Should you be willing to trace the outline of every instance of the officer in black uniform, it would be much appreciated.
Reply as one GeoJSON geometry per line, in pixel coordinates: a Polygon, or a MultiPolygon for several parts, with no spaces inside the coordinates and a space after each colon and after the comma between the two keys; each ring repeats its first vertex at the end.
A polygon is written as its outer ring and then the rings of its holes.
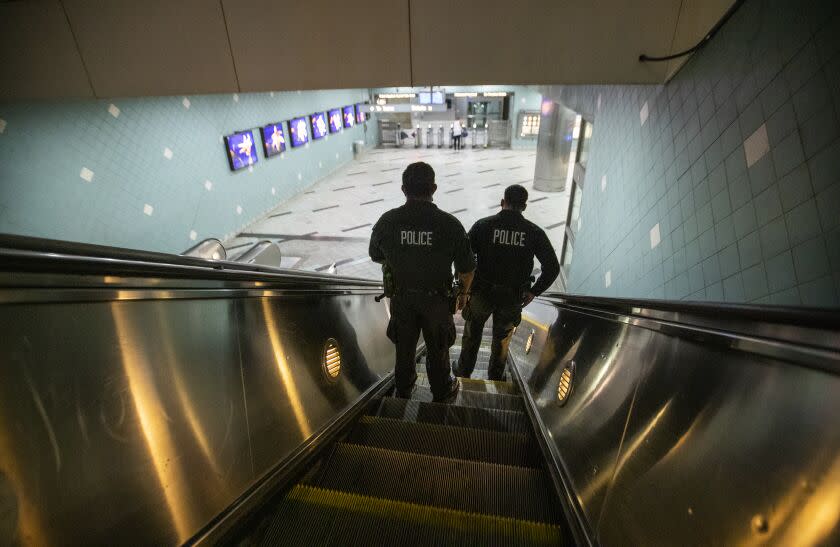
{"type": "Polygon", "coordinates": [[[391,302],[391,320],[388,327],[388,336],[396,345],[395,379],[397,396],[409,398],[416,380],[415,353],[419,335],[422,330],[427,352],[426,368],[435,402],[453,401],[461,384],[450,375],[449,350],[455,340],[455,329],[451,305],[453,261],[462,287],[454,309],[459,310],[466,304],[475,266],[475,260],[464,228],[454,216],[440,210],[431,200],[436,188],[434,171],[428,163],[418,162],[407,166],[402,177],[402,190],[407,199],[404,205],[386,212],[373,227],[369,250],[370,257],[375,262],[386,264],[392,272],[395,287],[391,302]]]}
{"type": "Polygon", "coordinates": [[[454,371],[457,376],[469,378],[474,369],[485,323],[492,314],[493,320],[493,334],[488,375],[489,380],[504,380],[508,346],[514,329],[521,320],[521,309],[549,287],[559,274],[560,266],[555,252],[543,229],[522,217],[528,197],[528,191],[519,184],[506,187],[499,214],[476,221],[469,233],[470,244],[477,257],[477,268],[471,298],[462,313],[465,323],[461,354],[454,371]],[[531,286],[533,263],[535,255],[541,264],[542,273],[535,284],[531,286]]]}

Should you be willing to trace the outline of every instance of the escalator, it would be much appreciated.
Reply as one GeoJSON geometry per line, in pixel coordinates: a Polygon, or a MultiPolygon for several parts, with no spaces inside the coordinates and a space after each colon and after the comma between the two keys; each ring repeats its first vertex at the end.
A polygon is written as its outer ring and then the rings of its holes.
{"type": "Polygon", "coordinates": [[[0,513],[0,545],[127,544],[170,545],[710,545],[840,545],[840,310],[544,295],[528,305],[511,341],[507,382],[486,382],[487,339],[479,355],[475,380],[464,381],[454,404],[433,403],[420,359],[416,389],[409,400],[392,397],[394,347],[384,334],[389,318],[378,281],[273,268],[263,265],[0,235],[0,513]]]}
{"type": "MultiPolygon", "coordinates": [[[[247,545],[393,545],[405,542],[427,545],[567,545],[557,496],[547,471],[518,387],[514,383],[475,379],[461,379],[462,388],[453,404],[433,403],[422,357],[418,363],[418,381],[410,399],[395,398],[391,393],[375,401],[341,439],[326,449],[326,455],[280,498],[268,504],[258,521],[234,544],[247,545]]],[[[485,377],[489,353],[489,339],[484,340],[474,377],[485,377]]],[[[457,359],[459,348],[454,347],[451,355],[457,359]]]]}

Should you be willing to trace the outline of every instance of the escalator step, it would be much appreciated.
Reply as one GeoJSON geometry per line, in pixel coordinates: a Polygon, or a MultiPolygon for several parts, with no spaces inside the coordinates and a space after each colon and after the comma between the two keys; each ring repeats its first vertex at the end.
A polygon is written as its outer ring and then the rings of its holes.
{"type": "MultiPolygon", "coordinates": [[[[487,393],[469,390],[462,388],[459,392],[453,405],[461,406],[496,409],[502,410],[525,411],[524,400],[519,396],[515,395],[487,393]]],[[[433,396],[430,388],[417,385],[411,395],[411,399],[426,402],[433,402],[433,396]]]]}
{"type": "Polygon", "coordinates": [[[339,492],[299,485],[293,488],[279,506],[261,543],[265,545],[521,545],[563,545],[560,526],[459,511],[339,492]]]}
{"type": "Polygon", "coordinates": [[[459,406],[439,403],[429,403],[413,400],[409,400],[391,397],[384,397],[381,402],[377,414],[378,416],[408,421],[465,427],[513,433],[527,434],[531,432],[530,424],[527,416],[524,412],[459,406]]]}
{"type": "MultiPolygon", "coordinates": [[[[516,385],[511,382],[486,380],[473,378],[467,379],[461,378],[461,389],[468,391],[481,392],[496,394],[507,394],[518,395],[519,391],[516,385]]],[[[416,385],[426,387],[430,386],[428,376],[424,373],[418,373],[417,378],[416,385]]]]}
{"type": "Polygon", "coordinates": [[[560,512],[550,479],[542,470],[439,457],[344,443],[338,443],[325,466],[317,476],[308,481],[311,486],[370,496],[439,507],[541,522],[558,523],[560,512]]]}
{"type": "Polygon", "coordinates": [[[541,460],[540,451],[530,436],[523,434],[507,433],[434,424],[410,422],[364,415],[355,425],[344,442],[429,455],[526,467],[539,467],[541,460]]]}

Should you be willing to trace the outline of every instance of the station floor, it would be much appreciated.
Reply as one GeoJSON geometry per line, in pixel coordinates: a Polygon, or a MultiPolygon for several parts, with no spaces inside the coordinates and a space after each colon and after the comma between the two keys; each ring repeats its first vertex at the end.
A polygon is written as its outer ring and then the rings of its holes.
{"type": "Polygon", "coordinates": [[[438,207],[457,216],[467,231],[477,219],[497,213],[505,186],[516,183],[526,186],[530,195],[525,217],[545,229],[559,256],[564,234],[569,188],[562,192],[542,192],[533,190],[535,150],[467,149],[457,152],[447,149],[377,149],[370,151],[276,208],[265,217],[253,223],[226,244],[230,259],[235,259],[256,241],[268,239],[279,243],[283,258],[282,267],[335,273],[348,276],[381,279],[381,268],[367,257],[371,227],[384,212],[405,202],[400,187],[401,173],[410,162],[423,161],[430,163],[435,170],[438,187],[434,200],[438,207]]]}

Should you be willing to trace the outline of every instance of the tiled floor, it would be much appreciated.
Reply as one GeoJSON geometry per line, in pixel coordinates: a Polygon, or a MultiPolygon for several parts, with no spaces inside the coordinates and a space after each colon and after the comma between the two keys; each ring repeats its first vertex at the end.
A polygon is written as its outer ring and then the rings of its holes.
{"type": "Polygon", "coordinates": [[[334,263],[336,273],[349,276],[381,278],[380,266],[369,261],[367,250],[371,228],[382,213],[403,203],[404,198],[400,190],[401,173],[407,164],[416,161],[426,161],[434,167],[439,187],[434,200],[440,208],[453,214],[469,229],[476,220],[497,212],[504,188],[509,184],[520,183],[529,190],[530,196],[526,217],[545,228],[559,256],[563,236],[569,192],[549,193],[533,190],[535,150],[463,150],[459,153],[449,150],[425,149],[388,149],[371,151],[277,208],[265,218],[254,223],[232,240],[226,242],[230,258],[235,258],[248,249],[253,242],[266,239],[279,242],[284,259],[282,266],[296,269],[328,271],[334,263]]]}

